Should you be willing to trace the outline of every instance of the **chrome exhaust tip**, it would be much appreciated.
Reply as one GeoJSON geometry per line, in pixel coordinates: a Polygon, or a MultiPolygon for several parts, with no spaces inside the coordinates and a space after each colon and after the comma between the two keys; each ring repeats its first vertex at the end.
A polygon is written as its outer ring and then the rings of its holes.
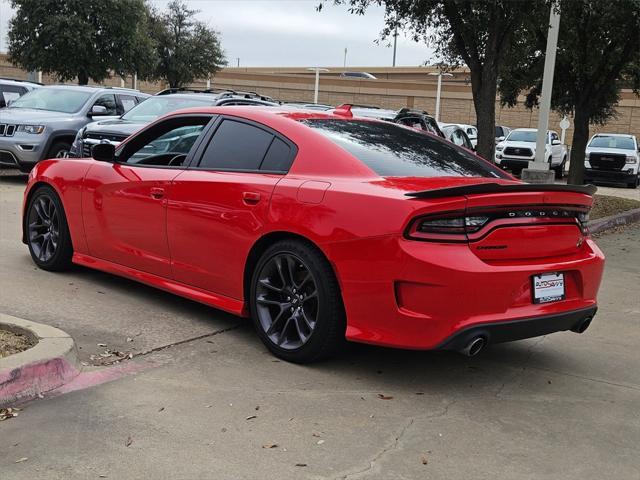
{"type": "Polygon", "coordinates": [[[585,332],[589,327],[593,318],[592,316],[588,316],[572,328],[571,331],[580,334],[585,332]]]}
{"type": "Polygon", "coordinates": [[[486,338],[479,336],[474,338],[463,348],[458,352],[468,357],[473,357],[480,353],[481,350],[483,350],[487,343],[486,338]]]}

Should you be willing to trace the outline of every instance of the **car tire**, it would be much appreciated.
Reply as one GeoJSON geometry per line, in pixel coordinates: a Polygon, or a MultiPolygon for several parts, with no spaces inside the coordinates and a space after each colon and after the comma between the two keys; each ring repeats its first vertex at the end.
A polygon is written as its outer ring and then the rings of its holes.
{"type": "Polygon", "coordinates": [[[554,168],[555,174],[555,178],[558,179],[562,179],[564,175],[564,171],[566,162],[566,157],[564,157],[560,165],[554,168]]]}
{"type": "Polygon", "coordinates": [[[24,224],[29,251],[34,262],[39,268],[49,271],[60,271],[67,270],[72,264],[73,247],[66,217],[62,204],[56,192],[49,185],[38,188],[31,196],[25,213],[24,224]]]}
{"type": "Polygon", "coordinates": [[[339,286],[331,265],[317,248],[303,241],[293,239],[277,242],[268,248],[259,259],[252,275],[249,301],[252,320],[259,337],[269,350],[276,356],[287,361],[297,363],[309,363],[325,359],[335,354],[345,343],[345,315],[339,286]]]}
{"type": "Polygon", "coordinates": [[[640,185],[640,174],[639,174],[634,182],[628,183],[627,186],[628,188],[635,189],[640,185]]]}
{"type": "Polygon", "coordinates": [[[50,148],[47,154],[46,159],[57,158],[67,158],[71,149],[71,145],[65,142],[55,142],[50,148]]]}

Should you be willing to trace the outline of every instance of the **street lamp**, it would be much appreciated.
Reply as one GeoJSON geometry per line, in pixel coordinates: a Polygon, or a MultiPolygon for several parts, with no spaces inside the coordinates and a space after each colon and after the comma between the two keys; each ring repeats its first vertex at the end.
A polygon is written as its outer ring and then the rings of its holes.
{"type": "Polygon", "coordinates": [[[451,73],[444,73],[440,71],[438,72],[432,72],[427,75],[434,76],[438,77],[437,89],[436,100],[436,108],[435,117],[436,121],[439,121],[440,106],[441,92],[442,76],[454,77],[451,73]]]}
{"type": "Polygon", "coordinates": [[[329,70],[325,68],[315,67],[310,67],[306,69],[310,71],[315,71],[315,82],[314,99],[314,103],[316,104],[318,103],[319,81],[319,76],[320,72],[329,72],[329,70]]]}

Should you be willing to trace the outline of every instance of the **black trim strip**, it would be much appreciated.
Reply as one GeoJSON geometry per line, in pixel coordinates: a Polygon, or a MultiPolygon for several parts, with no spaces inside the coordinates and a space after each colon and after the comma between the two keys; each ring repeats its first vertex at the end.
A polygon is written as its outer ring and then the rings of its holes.
{"type": "Polygon", "coordinates": [[[567,185],[545,184],[510,184],[486,183],[477,184],[460,186],[406,193],[405,196],[424,199],[429,198],[438,198],[451,196],[477,194],[502,193],[539,192],[551,191],[581,193],[592,196],[598,189],[593,185],[567,185]]]}

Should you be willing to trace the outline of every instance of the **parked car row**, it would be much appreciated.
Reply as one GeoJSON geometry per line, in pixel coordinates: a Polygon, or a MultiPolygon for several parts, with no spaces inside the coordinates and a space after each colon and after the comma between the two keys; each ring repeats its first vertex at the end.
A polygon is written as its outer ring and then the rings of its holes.
{"type": "MultiPolygon", "coordinates": [[[[152,96],[132,89],[109,87],[59,85],[45,86],[33,82],[0,78],[0,154],[0,167],[16,167],[27,173],[38,162],[46,158],[89,157],[93,146],[105,142],[117,145],[134,132],[161,116],[184,108],[212,106],[236,106],[240,105],[271,106],[281,105],[286,108],[328,112],[336,109],[330,105],[296,102],[282,103],[255,92],[241,92],[223,89],[206,89],[202,90],[183,88],[166,89],[152,96]]],[[[623,183],[632,188],[638,187],[640,157],[637,139],[632,135],[596,134],[589,142],[585,159],[585,180],[623,183]]],[[[461,147],[474,151],[477,146],[477,126],[454,123],[439,123],[425,111],[404,108],[399,111],[380,108],[376,106],[352,104],[349,108],[353,115],[392,122],[444,138],[461,147]]],[[[494,161],[497,165],[517,175],[534,159],[537,130],[524,128],[514,130],[498,124],[495,131],[496,149],[494,161]]],[[[547,135],[544,157],[560,179],[563,175],[568,156],[566,147],[561,144],[557,132],[550,130],[547,135]]]]}

